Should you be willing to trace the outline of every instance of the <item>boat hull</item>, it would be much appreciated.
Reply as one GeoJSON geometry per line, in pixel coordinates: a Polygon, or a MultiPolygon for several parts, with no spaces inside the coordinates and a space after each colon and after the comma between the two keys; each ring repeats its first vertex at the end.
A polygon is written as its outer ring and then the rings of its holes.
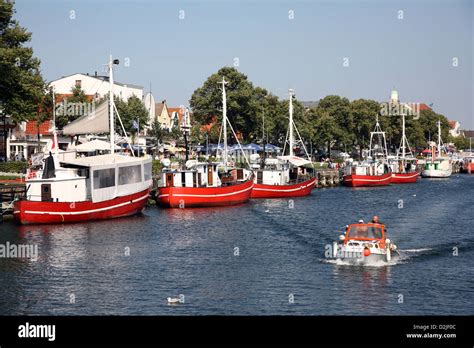
{"type": "Polygon", "coordinates": [[[474,174],[474,163],[470,163],[468,164],[464,164],[463,169],[463,170],[465,173],[474,174]]]}
{"type": "Polygon", "coordinates": [[[425,178],[446,178],[451,176],[452,172],[451,170],[427,169],[429,170],[426,170],[422,171],[421,176],[425,178]]]}
{"type": "Polygon", "coordinates": [[[84,201],[82,202],[46,202],[22,200],[15,202],[14,207],[14,217],[17,222],[21,224],[44,224],[67,223],[109,219],[134,215],[141,212],[147,203],[149,195],[149,188],[140,192],[124,196],[101,202],[84,201]]]}
{"type": "Polygon", "coordinates": [[[254,183],[252,178],[242,183],[227,186],[215,187],[163,187],[158,189],[157,202],[160,206],[170,208],[210,207],[217,206],[228,206],[240,204],[249,200],[254,183]]]}
{"type": "Polygon", "coordinates": [[[312,178],[305,181],[296,184],[290,185],[276,185],[256,184],[255,183],[251,193],[251,198],[273,198],[296,197],[308,196],[315,187],[316,178],[312,178]]]}
{"type": "Polygon", "coordinates": [[[391,183],[396,184],[410,183],[414,183],[418,180],[420,173],[418,172],[413,172],[411,173],[392,173],[391,183]]]}
{"type": "Polygon", "coordinates": [[[391,172],[386,174],[380,175],[373,176],[375,175],[356,175],[358,174],[345,175],[343,178],[343,185],[351,187],[374,186],[385,186],[390,184],[392,177],[391,172]]]}

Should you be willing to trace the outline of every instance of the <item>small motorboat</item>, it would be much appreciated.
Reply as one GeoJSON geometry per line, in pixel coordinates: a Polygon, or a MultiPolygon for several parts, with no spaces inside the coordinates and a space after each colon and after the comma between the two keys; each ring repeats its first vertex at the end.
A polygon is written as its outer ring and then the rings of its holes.
{"type": "Polygon", "coordinates": [[[356,264],[365,264],[374,261],[381,261],[388,262],[392,260],[394,254],[398,254],[397,247],[390,239],[386,238],[385,231],[385,225],[377,223],[366,223],[361,222],[347,226],[345,234],[340,236],[338,241],[333,242],[332,251],[332,257],[356,264]]]}

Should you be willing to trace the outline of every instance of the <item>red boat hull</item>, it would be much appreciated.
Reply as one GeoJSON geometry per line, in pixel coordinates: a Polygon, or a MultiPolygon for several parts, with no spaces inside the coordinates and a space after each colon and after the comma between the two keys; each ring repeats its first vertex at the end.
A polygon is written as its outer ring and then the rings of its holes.
{"type": "Polygon", "coordinates": [[[74,202],[43,202],[23,200],[15,202],[14,207],[14,217],[16,221],[22,224],[48,224],[61,223],[82,222],[94,220],[99,220],[115,218],[134,215],[142,211],[147,203],[149,195],[149,189],[140,192],[106,201],[94,203],[92,201],[74,202]]]}
{"type": "Polygon", "coordinates": [[[158,189],[157,199],[157,203],[163,207],[176,208],[201,207],[224,206],[229,206],[243,203],[249,200],[253,186],[253,178],[252,178],[242,183],[228,186],[216,187],[163,187],[158,189]]]}
{"type": "Polygon", "coordinates": [[[374,176],[370,175],[358,175],[354,174],[350,175],[345,175],[343,178],[343,185],[352,187],[371,186],[385,186],[390,184],[392,177],[391,172],[386,174],[374,176]]]}
{"type": "Polygon", "coordinates": [[[468,164],[464,164],[463,169],[463,171],[470,174],[474,174],[474,163],[470,163],[468,164]]]}
{"type": "Polygon", "coordinates": [[[396,184],[411,183],[415,183],[419,177],[420,173],[418,172],[414,172],[410,173],[392,173],[392,176],[391,183],[396,184]]]}
{"type": "Polygon", "coordinates": [[[316,178],[312,178],[292,185],[276,185],[254,184],[251,194],[251,198],[272,198],[295,197],[300,197],[309,195],[315,187],[316,178]]]}

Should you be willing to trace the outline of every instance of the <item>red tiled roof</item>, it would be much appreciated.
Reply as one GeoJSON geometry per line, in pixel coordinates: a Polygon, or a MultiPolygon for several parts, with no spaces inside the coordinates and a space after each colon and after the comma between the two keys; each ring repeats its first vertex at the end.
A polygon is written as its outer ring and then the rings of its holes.
{"type": "Polygon", "coordinates": [[[430,107],[427,105],[423,103],[421,103],[420,106],[420,111],[425,110],[432,110],[431,107],[430,107]]]}
{"type": "MultiPolygon", "coordinates": [[[[38,134],[38,130],[37,123],[36,121],[28,121],[26,124],[25,134],[30,135],[36,135],[38,134]]],[[[47,135],[51,134],[51,120],[44,121],[46,122],[41,123],[39,127],[39,131],[40,135],[47,135]]]]}
{"type": "Polygon", "coordinates": [[[451,129],[455,129],[456,127],[457,121],[451,121],[450,119],[449,124],[451,129]]]}

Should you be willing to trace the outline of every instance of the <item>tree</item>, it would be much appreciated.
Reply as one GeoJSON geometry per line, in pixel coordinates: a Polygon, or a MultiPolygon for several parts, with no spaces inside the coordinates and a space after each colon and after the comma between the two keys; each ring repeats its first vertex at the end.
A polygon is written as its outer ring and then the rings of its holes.
{"type": "MultiPolygon", "coordinates": [[[[352,122],[350,131],[352,134],[354,144],[358,146],[360,159],[362,157],[362,149],[369,147],[370,137],[370,133],[374,128],[380,110],[380,106],[378,102],[371,100],[359,99],[351,102],[350,105],[351,122],[352,122]]],[[[380,116],[378,120],[382,121],[380,116]]]]}
{"type": "Polygon", "coordinates": [[[56,114],[56,126],[58,129],[62,129],[68,124],[78,118],[84,115],[76,114],[76,112],[69,112],[72,110],[86,110],[86,107],[80,108],[71,108],[75,103],[79,104],[83,104],[84,107],[88,103],[90,103],[90,98],[86,95],[84,90],[82,90],[80,86],[75,86],[71,88],[71,96],[65,97],[64,99],[67,103],[68,107],[61,109],[63,111],[56,114]]]}
{"type": "Polygon", "coordinates": [[[21,27],[17,21],[12,18],[14,11],[13,6],[13,2],[1,0],[0,6],[0,108],[16,122],[32,119],[36,117],[38,106],[42,99],[45,87],[45,83],[40,73],[40,60],[34,57],[32,48],[23,45],[31,40],[31,34],[25,28],[21,27]]]}
{"type": "Polygon", "coordinates": [[[257,109],[258,99],[261,98],[261,94],[267,94],[262,90],[256,93],[252,83],[248,81],[247,76],[230,67],[223,67],[216,73],[212,75],[205,81],[203,85],[194,91],[190,100],[190,105],[193,111],[194,119],[203,126],[214,122],[216,115],[221,121],[222,109],[222,90],[221,83],[223,77],[228,82],[226,86],[227,102],[227,116],[235,131],[239,131],[245,139],[253,139],[256,135],[256,123],[261,124],[258,120],[260,110],[257,109]]]}
{"type": "MultiPolygon", "coordinates": [[[[137,97],[133,94],[126,102],[119,98],[115,97],[115,103],[118,111],[126,132],[129,132],[133,134],[133,137],[136,134],[137,130],[133,125],[134,120],[139,122],[140,131],[144,129],[148,125],[149,117],[149,113],[146,108],[142,101],[137,97]]],[[[116,128],[117,130],[121,129],[120,123],[116,117],[116,128]]]]}

